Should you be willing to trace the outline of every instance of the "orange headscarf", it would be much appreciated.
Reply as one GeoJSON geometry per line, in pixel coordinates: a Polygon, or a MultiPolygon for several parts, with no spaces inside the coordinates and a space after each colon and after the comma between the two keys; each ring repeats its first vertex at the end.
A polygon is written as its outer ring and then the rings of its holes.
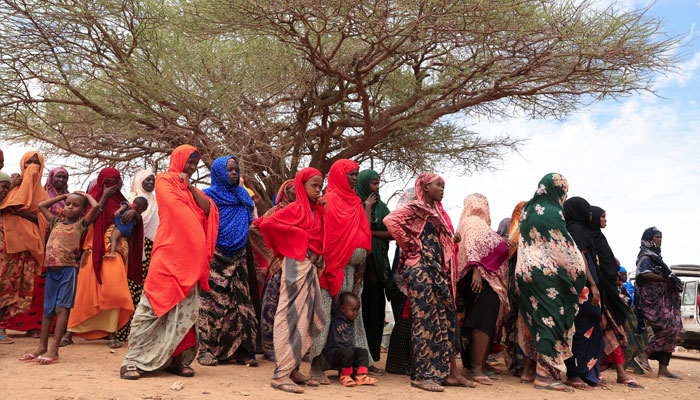
{"type": "Polygon", "coordinates": [[[515,207],[511,217],[511,223],[509,229],[509,235],[508,239],[516,244],[509,252],[509,258],[511,258],[516,254],[518,246],[520,230],[520,219],[523,208],[526,202],[521,200],[515,207]]]}
{"type": "Polygon", "coordinates": [[[187,296],[197,282],[203,290],[209,290],[209,264],[212,260],[218,232],[219,218],[218,210],[214,202],[210,200],[210,211],[208,217],[197,205],[193,196],[179,177],[189,157],[194,153],[200,154],[197,149],[189,145],[181,145],[171,153],[169,170],[156,176],[155,188],[160,220],[154,242],[149,270],[144,287],[144,291],[155,313],[159,318],[187,296]]]}
{"type": "MultiPolygon", "coordinates": [[[[6,253],[10,254],[29,251],[41,267],[44,263],[44,255],[45,239],[48,226],[48,222],[39,211],[38,204],[50,197],[42,186],[41,181],[44,165],[44,159],[38,151],[31,151],[24,154],[20,162],[22,181],[20,185],[11,189],[0,205],[0,210],[4,211],[2,215],[5,232],[6,253]],[[37,214],[38,223],[32,222],[14,213],[8,208],[16,212],[21,211],[37,214]],[[31,164],[25,168],[25,163],[36,154],[41,165],[31,164]]],[[[40,268],[35,272],[40,273],[40,268]]]]}

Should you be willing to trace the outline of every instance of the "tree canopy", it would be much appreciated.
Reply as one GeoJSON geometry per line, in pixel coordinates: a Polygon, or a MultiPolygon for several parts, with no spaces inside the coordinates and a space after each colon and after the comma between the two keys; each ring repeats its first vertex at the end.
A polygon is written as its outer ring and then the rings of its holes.
{"type": "Polygon", "coordinates": [[[281,182],[309,164],[326,172],[336,159],[372,160],[376,168],[405,175],[442,166],[469,171],[488,166],[504,152],[516,148],[519,142],[510,135],[485,135],[469,130],[470,122],[480,118],[506,118],[522,112],[532,117],[561,117],[593,102],[649,90],[656,74],[674,67],[676,40],[663,32],[661,24],[641,10],[625,10],[614,5],[601,9],[589,1],[507,0],[367,0],[357,1],[307,0],[0,0],[0,128],[5,139],[41,143],[53,156],[77,156],[85,160],[86,171],[108,165],[124,168],[147,167],[162,169],[172,148],[186,142],[199,148],[207,165],[220,155],[236,154],[247,173],[268,201],[281,182]]]}

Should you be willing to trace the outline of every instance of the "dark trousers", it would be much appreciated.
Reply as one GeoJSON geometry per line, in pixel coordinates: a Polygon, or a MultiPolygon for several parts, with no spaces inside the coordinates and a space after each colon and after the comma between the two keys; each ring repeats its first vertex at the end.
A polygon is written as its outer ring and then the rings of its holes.
{"type": "Polygon", "coordinates": [[[362,348],[355,347],[353,348],[338,348],[327,351],[325,355],[328,363],[331,363],[331,369],[344,368],[350,368],[369,367],[369,356],[366,350],[362,348]]]}
{"type": "Polygon", "coordinates": [[[369,350],[375,363],[381,359],[381,344],[383,336],[385,316],[385,309],[386,301],[383,286],[374,278],[373,280],[367,273],[364,278],[364,284],[362,296],[362,306],[363,320],[366,333],[369,350]]]}

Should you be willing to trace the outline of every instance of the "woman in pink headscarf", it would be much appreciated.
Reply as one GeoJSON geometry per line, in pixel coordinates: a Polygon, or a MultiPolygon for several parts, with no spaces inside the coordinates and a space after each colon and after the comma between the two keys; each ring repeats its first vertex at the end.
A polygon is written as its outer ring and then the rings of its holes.
{"type": "MultiPolygon", "coordinates": [[[[49,197],[52,198],[70,193],[67,186],[69,175],[66,169],[62,167],[57,167],[50,170],[49,174],[44,187],[49,197]]],[[[65,206],[65,199],[54,204],[50,207],[50,211],[53,215],[57,215],[62,211],[65,206]]]]}

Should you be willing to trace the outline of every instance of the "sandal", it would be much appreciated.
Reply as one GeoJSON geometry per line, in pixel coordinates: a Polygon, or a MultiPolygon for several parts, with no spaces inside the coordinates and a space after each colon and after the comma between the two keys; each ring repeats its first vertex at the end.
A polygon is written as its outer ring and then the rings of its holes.
{"type": "Polygon", "coordinates": [[[573,389],[569,386],[563,383],[559,382],[554,382],[547,385],[542,386],[535,384],[535,389],[548,390],[552,391],[565,392],[573,392],[573,389]],[[561,387],[563,387],[563,389],[557,389],[561,387]]]}
{"type": "Polygon", "coordinates": [[[376,378],[370,377],[366,374],[361,374],[363,375],[356,375],[355,380],[356,384],[359,385],[373,385],[379,381],[376,378]]]}
{"type": "Polygon", "coordinates": [[[19,361],[24,362],[34,361],[37,357],[37,356],[31,353],[27,353],[22,356],[22,357],[18,359],[19,361]]]}
{"type": "Polygon", "coordinates": [[[195,374],[194,370],[190,367],[180,363],[181,364],[179,364],[175,366],[171,366],[166,369],[167,372],[183,377],[193,377],[195,374]]]}
{"type": "Polygon", "coordinates": [[[385,371],[372,365],[373,366],[368,367],[368,374],[372,376],[383,376],[387,373],[385,371]]]}
{"type": "Polygon", "coordinates": [[[120,377],[121,379],[130,380],[138,380],[140,377],[142,372],[140,369],[133,365],[129,364],[130,365],[125,365],[120,368],[120,377]]]}
{"type": "Polygon", "coordinates": [[[60,342],[59,347],[63,347],[74,344],[73,340],[65,337],[63,337],[60,342]]]}
{"type": "Polygon", "coordinates": [[[110,349],[115,349],[120,348],[122,347],[121,343],[118,340],[114,339],[110,339],[112,340],[108,340],[107,345],[110,349]]]}
{"type": "Polygon", "coordinates": [[[209,352],[205,352],[200,354],[197,358],[197,360],[200,365],[207,366],[215,366],[218,364],[218,360],[210,353],[209,352]]]}
{"type": "Polygon", "coordinates": [[[492,380],[487,376],[471,376],[471,380],[472,379],[476,382],[483,385],[490,386],[494,384],[492,380]]]}
{"type": "Polygon", "coordinates": [[[444,388],[433,381],[429,381],[421,383],[416,382],[412,380],[411,385],[411,386],[417,388],[427,391],[432,392],[444,392],[444,388]]]}
{"type": "Polygon", "coordinates": [[[633,379],[628,379],[621,382],[616,382],[619,384],[629,386],[627,387],[642,389],[645,387],[641,385],[635,380],[633,379]]]}
{"type": "Polygon", "coordinates": [[[345,387],[349,387],[356,386],[356,382],[348,375],[340,375],[339,379],[341,384],[345,387]]]}
{"type": "Polygon", "coordinates": [[[271,382],[270,384],[272,388],[286,392],[290,393],[299,394],[303,394],[304,390],[294,383],[286,383],[278,384],[274,382],[271,382]]]}
{"type": "Polygon", "coordinates": [[[250,358],[245,358],[243,359],[237,359],[236,358],[235,363],[240,365],[244,365],[248,367],[257,367],[258,365],[257,361],[250,358]]]}
{"type": "Polygon", "coordinates": [[[36,358],[34,362],[40,365],[47,365],[57,363],[59,363],[59,359],[57,356],[56,358],[46,357],[42,355],[41,355],[36,358]]]}
{"type": "Polygon", "coordinates": [[[2,336],[0,336],[0,344],[13,344],[14,342],[14,340],[8,336],[4,335],[2,336]]]}
{"type": "Polygon", "coordinates": [[[651,365],[647,362],[643,362],[639,357],[640,356],[635,356],[633,360],[640,368],[648,372],[650,372],[653,370],[652,369],[651,365]]]}

